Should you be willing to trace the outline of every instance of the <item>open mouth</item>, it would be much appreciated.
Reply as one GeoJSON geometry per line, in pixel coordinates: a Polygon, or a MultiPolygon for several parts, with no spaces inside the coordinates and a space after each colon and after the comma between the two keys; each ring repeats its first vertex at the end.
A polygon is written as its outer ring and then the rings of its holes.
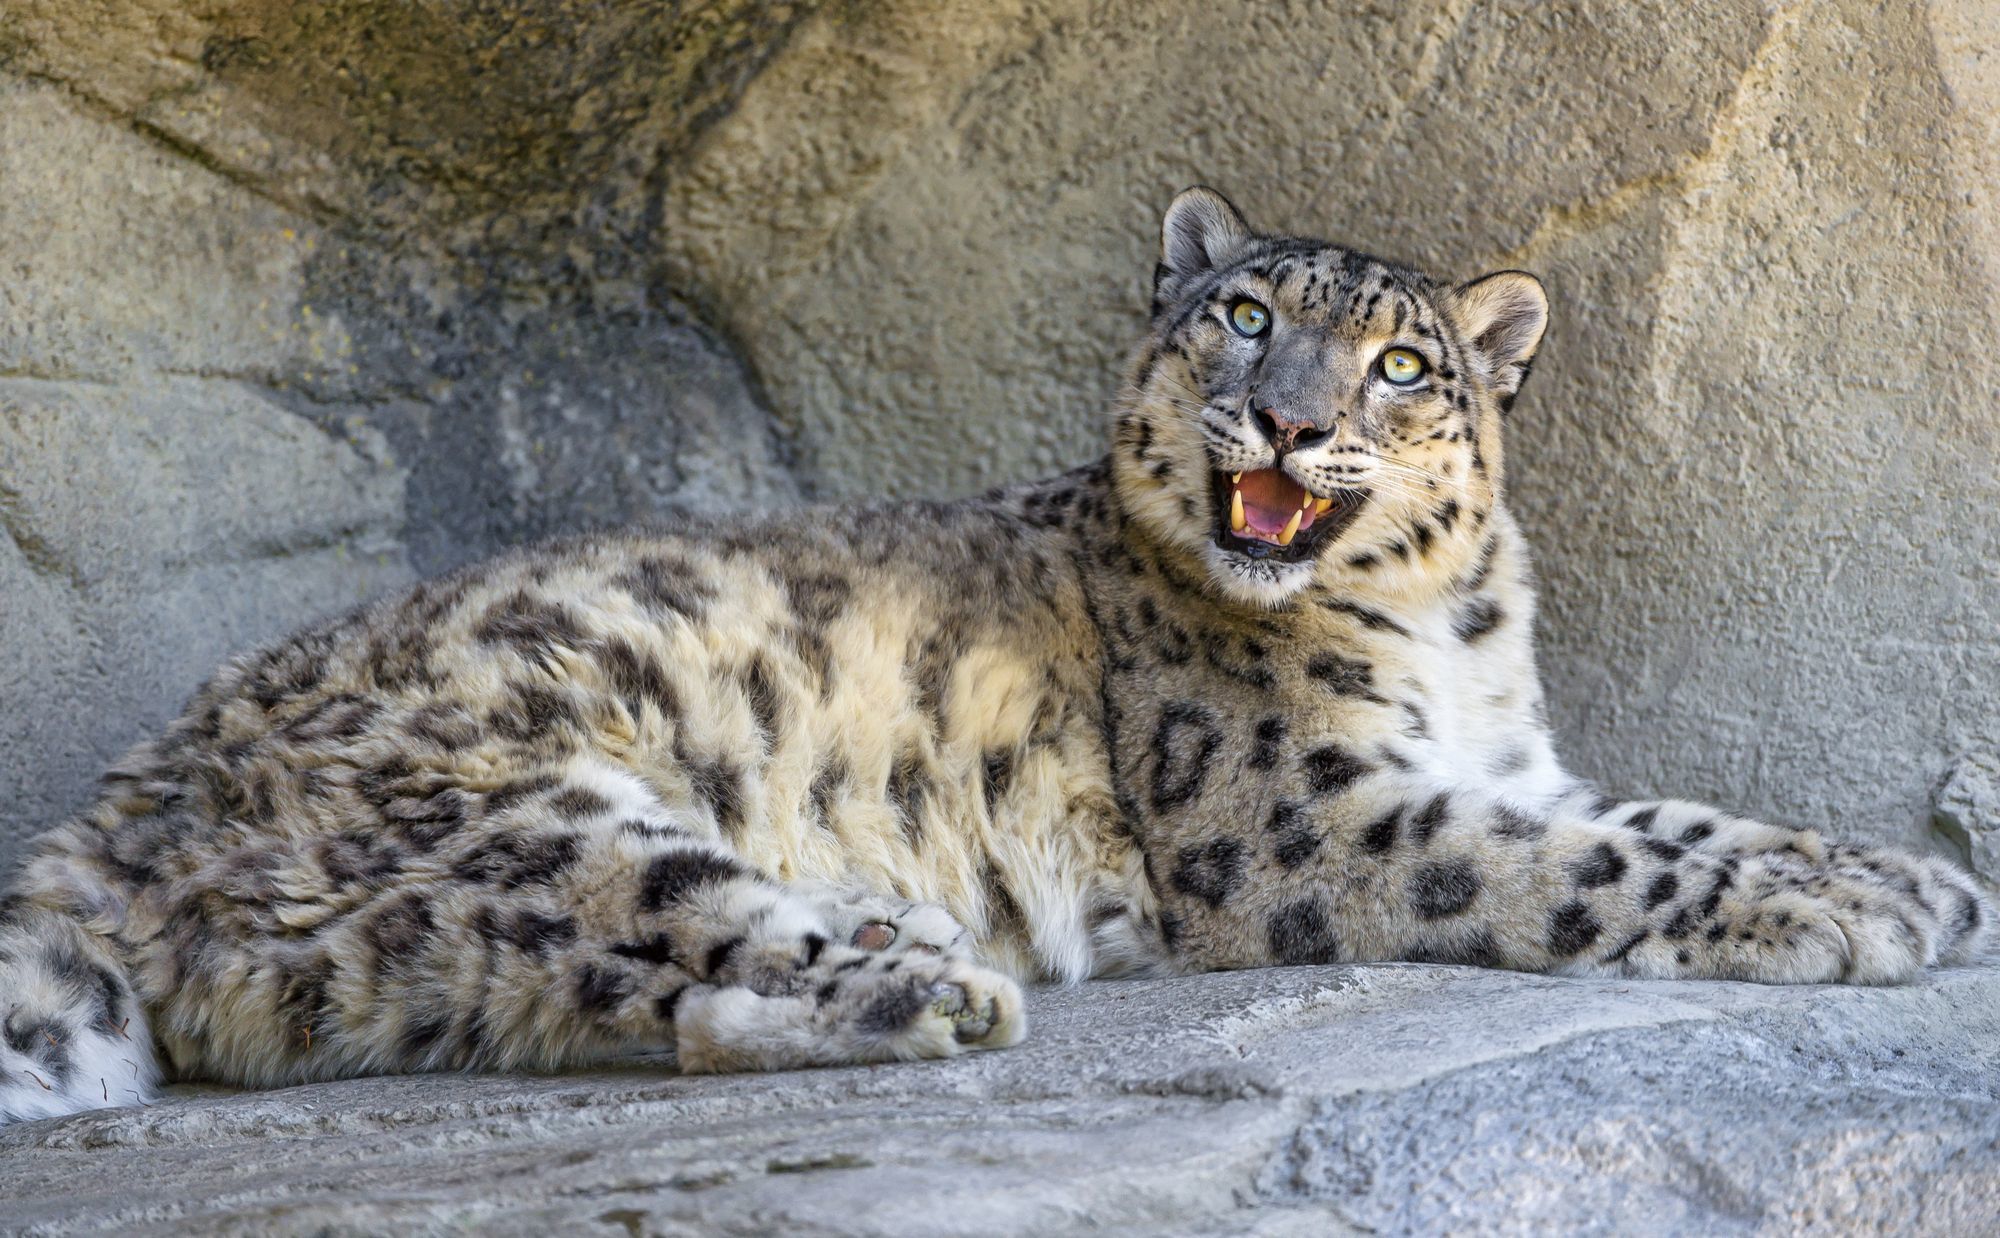
{"type": "Polygon", "coordinates": [[[1332,540],[1356,517],[1367,497],[1367,491],[1337,490],[1326,496],[1316,496],[1277,467],[1234,473],[1213,473],[1218,516],[1215,540],[1218,547],[1254,558],[1296,561],[1311,558],[1321,546],[1332,540]]]}

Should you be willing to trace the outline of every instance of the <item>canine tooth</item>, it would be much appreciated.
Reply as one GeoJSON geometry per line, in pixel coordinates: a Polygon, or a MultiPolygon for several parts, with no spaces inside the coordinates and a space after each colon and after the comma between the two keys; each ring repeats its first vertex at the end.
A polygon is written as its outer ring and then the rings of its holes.
{"type": "Polygon", "coordinates": [[[1295,538],[1301,524],[1303,515],[1303,509],[1294,512],[1283,530],[1279,535],[1278,544],[1282,546],[1289,546],[1295,538]]]}
{"type": "Polygon", "coordinates": [[[1246,525],[1243,503],[1240,491],[1232,491],[1231,498],[1231,509],[1230,518],[1232,531],[1240,533],[1245,529],[1246,525]]]}
{"type": "Polygon", "coordinates": [[[1231,473],[1231,480],[1232,484],[1240,484],[1242,473],[1239,471],[1231,473]]]}

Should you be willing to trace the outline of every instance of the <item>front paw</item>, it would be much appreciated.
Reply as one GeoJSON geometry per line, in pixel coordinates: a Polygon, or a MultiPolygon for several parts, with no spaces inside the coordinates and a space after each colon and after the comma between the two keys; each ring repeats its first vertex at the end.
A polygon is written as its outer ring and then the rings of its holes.
{"type": "Polygon", "coordinates": [[[950,1057],[969,1051],[1009,1047],[1024,1038],[1026,1025],[1021,989],[1010,978],[959,959],[925,955],[870,954],[828,946],[815,966],[781,991],[761,992],[742,986],[698,986],[681,1000],[674,1020],[679,1062],[684,1073],[708,1073],[950,1057]]]}
{"type": "Polygon", "coordinates": [[[1894,862],[1874,859],[1891,853],[1871,852],[1867,869],[1840,861],[1844,850],[1851,860],[1857,849],[1830,847],[1826,864],[1807,864],[1790,855],[1750,857],[1736,870],[1708,916],[1682,908],[1668,924],[1663,936],[1680,942],[1679,957],[1703,974],[1774,983],[1892,984],[1907,981],[1938,960],[1949,935],[1939,913],[1940,897],[1916,876],[1913,857],[1896,856],[1894,862]]]}
{"type": "Polygon", "coordinates": [[[1841,878],[1878,891],[1909,909],[1911,915],[1929,926],[1932,949],[1925,962],[1950,965],[1980,956],[1990,940],[1996,921],[1993,905],[1969,873],[1936,856],[1921,856],[1898,850],[1837,843],[1828,849],[1828,867],[1841,878]]]}
{"type": "Polygon", "coordinates": [[[833,993],[828,1000],[840,1035],[857,1038],[869,1058],[892,1057],[906,1059],[946,1057],[967,1051],[1010,1047],[1021,1041],[1026,1031],[1024,1004],[1019,986],[1007,976],[957,959],[915,958],[879,968],[855,971],[846,991],[833,993]]]}

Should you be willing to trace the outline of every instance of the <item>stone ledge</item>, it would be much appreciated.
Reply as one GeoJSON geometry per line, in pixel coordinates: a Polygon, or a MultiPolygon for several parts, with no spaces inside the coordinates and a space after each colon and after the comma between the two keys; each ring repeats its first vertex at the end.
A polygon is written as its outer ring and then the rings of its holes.
{"type": "Polygon", "coordinates": [[[1030,1043],[1014,1051],[949,1062],[721,1078],[684,1078],[651,1061],[555,1078],[433,1076],[360,1080],[256,1094],[183,1087],[157,1106],[19,1126],[0,1134],[0,1227],[10,1232],[546,1232],[879,1234],[1436,1232],[1503,1228],[1722,1233],[1815,1228],[1990,1232],[2000,1223],[2000,965],[1937,972],[1919,985],[1875,990],[1572,980],[1420,965],[1283,969],[1036,992],[1030,1043]]]}

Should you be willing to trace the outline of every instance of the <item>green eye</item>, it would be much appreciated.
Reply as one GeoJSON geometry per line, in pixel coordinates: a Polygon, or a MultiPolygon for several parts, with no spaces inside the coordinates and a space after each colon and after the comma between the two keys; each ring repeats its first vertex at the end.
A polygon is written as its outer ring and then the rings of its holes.
{"type": "Polygon", "coordinates": [[[1426,367],[1424,360],[1416,353],[1408,349],[1392,348],[1384,353],[1380,360],[1381,371],[1386,380],[1397,385],[1407,385],[1414,382],[1425,373],[1426,367]]]}
{"type": "Polygon", "coordinates": [[[1253,337],[1260,335],[1267,329],[1269,322],[1269,314],[1265,307],[1252,300],[1237,301],[1231,310],[1230,320],[1235,330],[1242,336],[1253,337]]]}

